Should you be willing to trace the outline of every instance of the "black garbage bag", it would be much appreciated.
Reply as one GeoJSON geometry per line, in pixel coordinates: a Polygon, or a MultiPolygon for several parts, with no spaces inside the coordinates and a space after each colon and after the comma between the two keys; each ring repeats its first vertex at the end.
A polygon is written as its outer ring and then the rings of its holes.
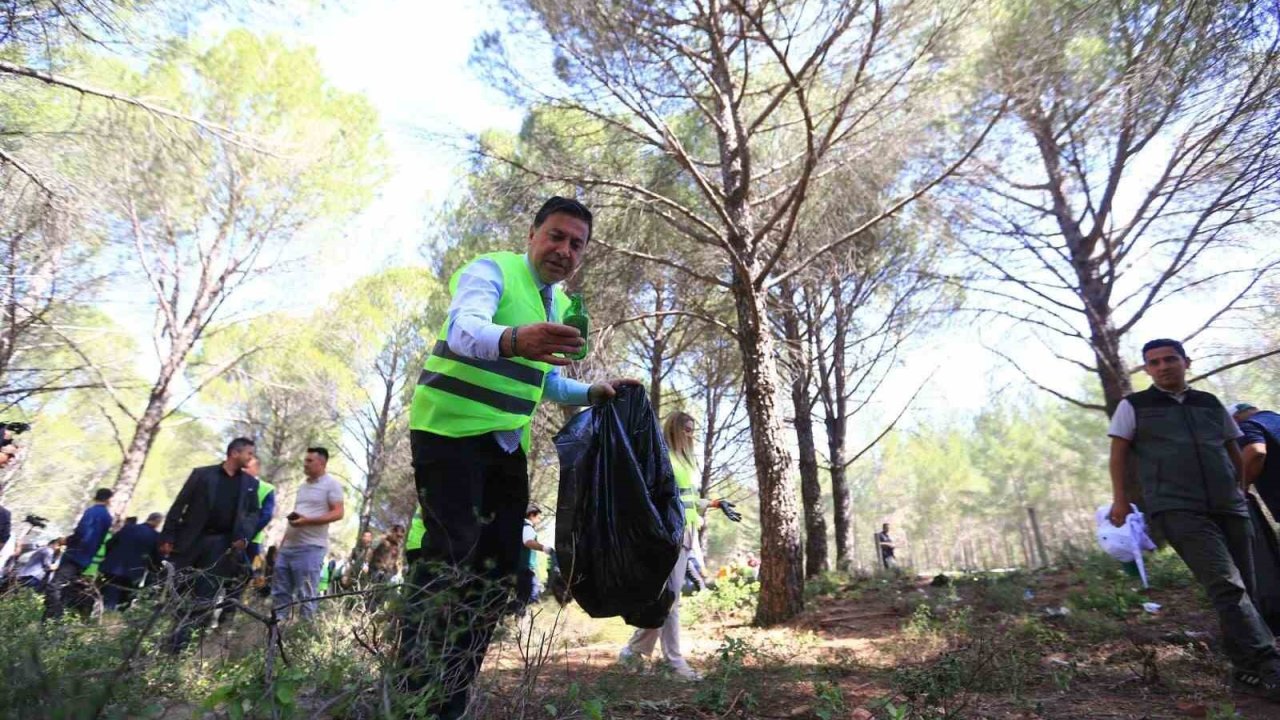
{"type": "Polygon", "coordinates": [[[1274,634],[1280,635],[1280,544],[1275,531],[1263,512],[1255,495],[1251,492],[1246,494],[1251,519],[1254,526],[1254,533],[1252,542],[1254,561],[1254,589],[1252,599],[1257,609],[1274,634]]]}
{"type": "Polygon", "coordinates": [[[660,627],[675,596],[665,585],[678,557],[684,534],[684,515],[667,452],[655,414],[642,387],[624,385],[611,402],[577,414],[554,438],[561,470],[556,521],[556,555],[567,593],[592,617],[622,616],[639,627],[660,627]]]}

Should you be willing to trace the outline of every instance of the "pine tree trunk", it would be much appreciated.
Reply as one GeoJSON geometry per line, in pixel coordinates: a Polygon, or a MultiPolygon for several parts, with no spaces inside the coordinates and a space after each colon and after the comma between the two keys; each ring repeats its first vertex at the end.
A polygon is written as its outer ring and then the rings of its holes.
{"type": "Polygon", "coordinates": [[[834,279],[831,284],[833,302],[834,330],[832,345],[833,396],[830,404],[831,410],[826,421],[831,472],[837,564],[839,570],[848,571],[851,566],[853,519],[851,492],[847,482],[847,468],[845,458],[845,447],[848,424],[846,381],[846,352],[849,320],[847,308],[840,302],[841,288],[839,279],[834,279]]]}
{"type": "Polygon", "coordinates": [[[814,578],[828,569],[827,533],[813,427],[810,367],[809,359],[806,355],[794,301],[794,290],[785,283],[782,288],[782,304],[784,332],[792,361],[791,397],[794,411],[794,426],[797,439],[798,457],[805,531],[805,578],[814,578]]]}
{"type": "Polygon", "coordinates": [[[153,389],[144,412],[135,425],[134,433],[129,444],[126,448],[113,488],[114,492],[111,503],[112,514],[120,518],[127,514],[132,497],[135,492],[149,454],[154,444],[167,408],[169,397],[168,383],[164,382],[163,387],[157,387],[153,389]]]}
{"type": "Polygon", "coordinates": [[[733,288],[739,333],[738,338],[743,364],[744,382],[760,501],[761,539],[760,595],[755,620],[759,625],[772,625],[789,619],[803,610],[803,558],[796,488],[789,471],[790,461],[783,438],[781,420],[777,405],[777,367],[774,343],[767,317],[765,292],[754,287],[748,278],[737,278],[733,288]]]}

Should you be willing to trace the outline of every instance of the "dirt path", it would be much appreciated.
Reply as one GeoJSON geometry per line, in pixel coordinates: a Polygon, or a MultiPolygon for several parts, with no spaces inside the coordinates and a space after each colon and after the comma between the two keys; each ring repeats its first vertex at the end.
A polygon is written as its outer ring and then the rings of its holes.
{"type": "MultiPolygon", "coordinates": [[[[1014,588],[965,582],[934,588],[926,580],[865,581],[810,600],[807,612],[786,626],[767,629],[749,627],[740,616],[689,623],[683,633],[685,654],[707,677],[697,684],[681,682],[655,666],[629,673],[614,663],[630,631],[617,619],[591,621],[574,608],[561,614],[560,647],[543,670],[542,687],[561,699],[556,711],[580,707],[582,717],[621,718],[971,718],[1258,718],[1280,718],[1280,707],[1252,698],[1230,696],[1224,684],[1226,666],[1216,646],[1214,618],[1193,588],[1152,590],[1139,600],[1161,604],[1161,611],[1061,611],[1081,584],[1068,572],[1022,578],[1014,588]]],[[[509,682],[516,666],[508,652],[501,672],[509,682]]],[[[542,623],[554,615],[554,606],[544,606],[542,623]]]]}

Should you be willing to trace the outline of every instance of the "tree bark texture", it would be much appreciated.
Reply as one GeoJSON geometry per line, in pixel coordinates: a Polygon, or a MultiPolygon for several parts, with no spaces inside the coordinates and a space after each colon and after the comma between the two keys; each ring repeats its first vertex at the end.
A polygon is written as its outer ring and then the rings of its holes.
{"type": "Polygon", "coordinates": [[[147,459],[157,437],[169,402],[169,379],[172,375],[162,377],[149,395],[147,406],[135,425],[134,433],[129,444],[126,448],[113,488],[114,492],[111,502],[112,514],[118,517],[126,516],[133,495],[136,490],[147,459]]]}
{"type": "Polygon", "coordinates": [[[805,578],[814,578],[828,569],[827,532],[814,435],[811,391],[810,360],[806,355],[795,305],[793,289],[785,284],[782,290],[782,308],[784,332],[792,360],[791,396],[794,414],[794,426],[797,439],[799,468],[805,532],[805,578]]]}
{"type": "Polygon", "coordinates": [[[803,611],[803,556],[795,485],[790,474],[790,461],[782,435],[782,425],[777,405],[777,366],[774,343],[767,317],[766,295],[747,280],[740,277],[733,287],[744,373],[744,388],[751,421],[750,427],[760,500],[761,540],[760,596],[756,616],[757,624],[770,625],[784,621],[803,611]]]}

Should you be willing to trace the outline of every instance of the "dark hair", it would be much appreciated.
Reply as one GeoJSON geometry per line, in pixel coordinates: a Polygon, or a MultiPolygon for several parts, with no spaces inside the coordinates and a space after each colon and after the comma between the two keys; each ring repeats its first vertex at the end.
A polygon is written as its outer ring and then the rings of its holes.
{"type": "Polygon", "coordinates": [[[405,532],[405,527],[400,524],[395,524],[391,527],[391,531],[396,532],[405,532]]]}
{"type": "Polygon", "coordinates": [[[1180,356],[1184,359],[1189,359],[1181,342],[1167,338],[1162,338],[1149,341],[1142,346],[1142,357],[1144,364],[1146,361],[1146,353],[1150,350],[1167,347],[1175,349],[1180,356]]]}
{"type": "Polygon", "coordinates": [[[329,452],[326,447],[317,446],[315,447],[308,447],[306,450],[307,453],[313,453],[323,457],[327,461],[330,456],[329,452]]]}
{"type": "Polygon", "coordinates": [[[94,499],[95,502],[109,501],[114,494],[113,490],[106,488],[100,488],[95,492],[94,499]]]}
{"type": "Polygon", "coordinates": [[[236,437],[228,444],[226,452],[228,456],[247,447],[256,447],[256,443],[251,439],[244,437],[236,437]]]}
{"type": "Polygon", "coordinates": [[[593,223],[593,216],[590,210],[580,202],[574,199],[557,196],[552,196],[544,202],[535,215],[532,228],[537,229],[552,215],[558,213],[565,214],[583,221],[587,224],[588,228],[587,240],[590,240],[593,223]]]}

